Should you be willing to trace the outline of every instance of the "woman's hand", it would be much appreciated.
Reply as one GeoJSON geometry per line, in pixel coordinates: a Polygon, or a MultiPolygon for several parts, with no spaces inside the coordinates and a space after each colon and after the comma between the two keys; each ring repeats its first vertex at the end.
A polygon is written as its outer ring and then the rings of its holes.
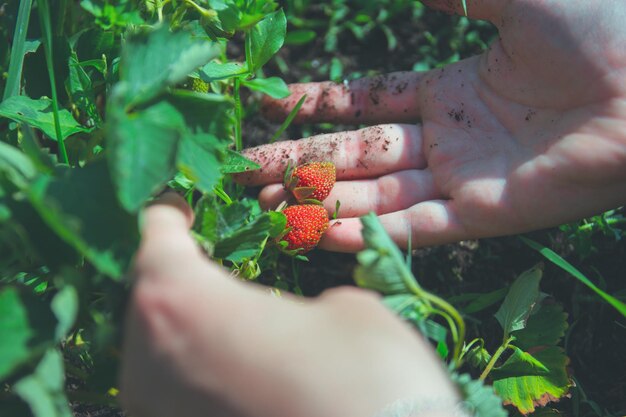
{"type": "MultiPolygon", "coordinates": [[[[469,16],[489,20],[499,28],[500,38],[483,54],[427,73],[397,73],[343,84],[327,83],[292,84],[292,95],[284,100],[266,100],[265,107],[268,117],[282,121],[304,93],[308,96],[297,118],[298,122],[332,122],[377,125],[355,131],[322,135],[296,141],[287,141],[246,150],[245,155],[263,165],[261,170],[241,175],[238,180],[247,185],[267,185],[260,194],[261,203],[271,208],[286,197],[280,183],[287,161],[299,163],[310,161],[333,161],[337,167],[338,182],[325,203],[332,213],[337,199],[342,203],[337,226],[330,228],[319,246],[334,251],[356,251],[363,247],[358,217],[373,210],[396,242],[405,246],[410,233],[414,247],[475,238],[519,233],[573,221],[626,203],[626,28],[623,24],[626,12],[621,0],[590,1],[586,0],[468,0],[469,16]]],[[[424,2],[440,8],[456,6],[451,12],[460,13],[460,1],[432,1],[424,2]]]]}
{"type": "Polygon", "coordinates": [[[432,415],[442,416],[452,415],[451,405],[460,400],[440,362],[427,342],[385,308],[374,294],[354,288],[328,290],[318,299],[307,300],[286,295],[278,299],[262,287],[242,282],[228,275],[225,270],[206,259],[187,232],[193,220],[191,212],[182,199],[174,194],[166,194],[160,202],[146,209],[142,243],[135,265],[136,280],[127,323],[122,365],[121,393],[123,406],[135,417],[196,417],[200,416],[295,417],[357,417],[370,416],[397,400],[408,399],[435,409],[432,415]]]}

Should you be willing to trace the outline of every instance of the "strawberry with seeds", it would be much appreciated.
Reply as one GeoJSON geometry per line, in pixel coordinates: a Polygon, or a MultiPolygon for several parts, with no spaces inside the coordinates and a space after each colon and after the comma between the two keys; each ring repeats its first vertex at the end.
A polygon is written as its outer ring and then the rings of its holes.
{"type": "Polygon", "coordinates": [[[277,242],[286,242],[280,244],[286,252],[291,252],[295,254],[303,254],[315,248],[319,242],[323,234],[329,226],[329,220],[328,215],[323,206],[315,204],[306,204],[286,207],[282,212],[287,218],[285,233],[281,236],[277,238],[277,242]]]}
{"type": "Polygon", "coordinates": [[[312,162],[294,167],[288,167],[285,172],[284,181],[284,187],[291,192],[298,203],[313,203],[320,202],[327,198],[336,181],[336,170],[335,165],[331,162],[312,162]]]}

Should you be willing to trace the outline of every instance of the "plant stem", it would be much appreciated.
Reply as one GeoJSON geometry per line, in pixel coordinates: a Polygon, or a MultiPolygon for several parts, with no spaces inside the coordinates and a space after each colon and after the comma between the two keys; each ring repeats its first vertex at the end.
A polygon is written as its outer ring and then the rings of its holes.
{"type": "Polygon", "coordinates": [[[62,36],[64,32],[64,28],[66,19],[67,5],[67,0],[60,0],[59,3],[59,13],[57,17],[55,35],[58,36],[62,36]]]}
{"type": "Polygon", "coordinates": [[[234,80],[233,94],[234,98],[235,122],[235,149],[238,153],[243,149],[242,136],[242,110],[240,92],[240,80],[237,76],[234,80]]]}
{"type": "Polygon", "coordinates": [[[219,197],[228,205],[232,204],[233,202],[229,195],[224,191],[220,183],[219,185],[214,186],[214,191],[217,196],[219,197]]]}
{"type": "MultiPolygon", "coordinates": [[[[452,337],[456,349],[457,346],[461,346],[462,342],[459,339],[459,335],[456,324],[452,317],[443,310],[434,309],[432,312],[444,318],[448,324],[452,337]]],[[[460,358],[460,353],[459,356],[460,358]]]]}
{"type": "Polygon", "coordinates": [[[269,238],[269,233],[265,238],[260,246],[259,251],[253,260],[256,264],[264,250],[269,238]]]}
{"type": "Polygon", "coordinates": [[[163,22],[163,4],[162,0],[154,0],[156,1],[157,13],[159,23],[163,22]]]}
{"type": "Polygon", "coordinates": [[[422,290],[421,296],[432,303],[434,305],[438,307],[450,316],[456,324],[458,332],[457,339],[455,342],[454,357],[455,362],[459,363],[462,349],[465,338],[465,324],[463,319],[456,309],[446,301],[435,295],[422,290]]]}
{"type": "Polygon", "coordinates": [[[484,381],[488,375],[495,365],[497,361],[508,347],[510,343],[513,339],[513,337],[509,337],[497,350],[494,354],[481,374],[479,378],[480,380],[484,381]]]}
{"type": "Polygon", "coordinates": [[[476,343],[480,343],[482,348],[484,348],[484,343],[483,339],[477,338],[473,340],[469,343],[470,344],[464,345],[461,355],[461,361],[464,357],[476,343]]]}
{"type": "Polygon", "coordinates": [[[269,143],[275,142],[291,123],[299,111],[307,97],[305,93],[291,111],[285,120],[269,141],[269,143]]]}
{"type": "Polygon", "coordinates": [[[203,16],[209,18],[213,18],[217,16],[217,12],[215,12],[215,10],[210,9],[206,9],[198,5],[198,4],[191,0],[184,0],[185,3],[190,6],[194,8],[203,16]]]}
{"type": "Polygon", "coordinates": [[[43,36],[45,53],[47,66],[51,87],[53,114],[55,129],[59,151],[60,162],[69,166],[69,160],[62,135],[59,117],[59,112],[54,71],[53,63],[52,38],[48,0],[38,0],[38,9],[43,36]]]}
{"type": "MultiPolygon", "coordinates": [[[[626,218],[619,218],[621,217],[613,218],[610,217],[605,219],[606,223],[609,225],[615,225],[623,223],[626,223],[626,218]]],[[[579,226],[579,231],[587,231],[595,228],[596,227],[596,223],[592,222],[579,226]]]]}
{"type": "Polygon", "coordinates": [[[23,62],[24,58],[24,49],[30,14],[32,4],[32,0],[21,0],[19,7],[17,21],[15,28],[9,64],[8,78],[5,86],[5,90],[3,96],[3,101],[13,96],[19,95],[21,88],[20,89],[23,62]]]}

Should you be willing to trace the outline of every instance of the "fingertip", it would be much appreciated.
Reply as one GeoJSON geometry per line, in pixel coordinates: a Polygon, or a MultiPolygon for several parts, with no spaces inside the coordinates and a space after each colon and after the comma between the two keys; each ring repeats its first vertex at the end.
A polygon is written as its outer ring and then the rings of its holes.
{"type": "Polygon", "coordinates": [[[319,248],[329,251],[347,253],[355,253],[363,249],[364,245],[361,233],[362,226],[359,219],[352,218],[348,219],[343,219],[331,220],[330,225],[320,241],[319,248]]]}
{"type": "Polygon", "coordinates": [[[275,210],[283,201],[287,201],[290,197],[289,193],[287,192],[281,184],[272,184],[263,188],[260,193],[258,198],[260,205],[263,210],[275,210]]]}
{"type": "Polygon", "coordinates": [[[152,201],[148,205],[144,210],[142,228],[143,233],[149,232],[155,229],[166,228],[178,228],[187,232],[190,229],[194,221],[194,214],[192,209],[182,197],[173,191],[168,191],[152,201]]]}

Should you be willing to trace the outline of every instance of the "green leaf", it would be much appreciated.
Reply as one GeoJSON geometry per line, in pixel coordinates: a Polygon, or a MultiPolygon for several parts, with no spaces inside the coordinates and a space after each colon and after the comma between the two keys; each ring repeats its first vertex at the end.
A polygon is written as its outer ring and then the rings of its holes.
{"type": "Polygon", "coordinates": [[[144,23],[139,11],[133,6],[133,2],[126,0],[119,0],[115,2],[111,2],[100,0],[81,0],[81,7],[96,17],[95,22],[104,29],[123,28],[132,25],[140,25],[144,23]]]}
{"type": "Polygon", "coordinates": [[[84,256],[101,272],[113,278],[119,279],[126,271],[137,245],[138,235],[136,220],[118,205],[105,161],[101,160],[82,169],[65,169],[59,178],[54,178],[44,175],[40,176],[32,185],[28,193],[29,200],[44,221],[58,236],[84,256]]]}
{"type": "Polygon", "coordinates": [[[340,82],[343,76],[343,73],[344,69],[341,60],[336,57],[331,58],[331,62],[329,70],[329,78],[330,80],[340,82]]]}
{"type": "Polygon", "coordinates": [[[260,165],[255,162],[250,160],[239,153],[232,150],[228,150],[226,156],[225,160],[221,168],[223,174],[227,174],[245,172],[259,169],[260,165]]]}
{"type": "Polygon", "coordinates": [[[280,99],[288,97],[291,94],[285,82],[281,78],[277,77],[269,77],[271,78],[266,78],[250,80],[242,80],[242,84],[254,91],[257,91],[262,93],[268,95],[273,98],[280,99]]]}
{"type": "MultiPolygon", "coordinates": [[[[467,314],[471,314],[479,312],[485,309],[502,300],[506,295],[508,291],[508,288],[501,288],[488,293],[478,294],[463,294],[459,297],[466,297],[471,300],[466,306],[462,308],[462,311],[467,314]]],[[[457,300],[449,299],[452,304],[456,304],[457,300]]]]}
{"type": "Polygon", "coordinates": [[[299,100],[294,107],[287,116],[285,120],[277,130],[270,140],[269,143],[275,142],[291,123],[296,116],[308,96],[305,93],[299,100]]]}
{"type": "Polygon", "coordinates": [[[173,33],[164,25],[152,31],[143,31],[135,33],[129,37],[123,49],[120,67],[120,79],[126,84],[125,93],[128,98],[125,102],[135,104],[144,103],[158,96],[167,86],[171,86],[184,80],[190,72],[211,60],[219,54],[219,47],[217,43],[198,40],[193,38],[192,34],[184,31],[173,33]]]}
{"type": "Polygon", "coordinates": [[[251,73],[255,73],[259,69],[282,47],[286,33],[286,18],[282,9],[270,14],[269,14],[252,28],[246,36],[246,57],[247,65],[251,73]]]}
{"type": "Polygon", "coordinates": [[[478,417],[507,417],[508,415],[506,411],[503,407],[500,399],[491,387],[484,385],[482,381],[478,380],[473,380],[469,374],[463,374],[451,373],[451,378],[456,384],[462,396],[464,407],[469,414],[478,417]]]}
{"type": "Polygon", "coordinates": [[[67,88],[72,102],[88,120],[86,124],[90,126],[100,127],[102,123],[99,113],[95,104],[95,99],[91,80],[79,62],[76,53],[72,50],[69,60],[69,76],[67,80],[67,88]]]}
{"type": "Polygon", "coordinates": [[[515,344],[522,349],[527,350],[541,346],[552,345],[556,345],[565,334],[568,327],[567,319],[567,315],[560,304],[544,302],[536,313],[532,314],[528,320],[526,327],[524,329],[511,333],[515,338],[515,344]]]}
{"type": "Polygon", "coordinates": [[[600,289],[588,278],[571,264],[550,249],[538,243],[524,237],[520,236],[520,239],[529,246],[539,252],[547,259],[564,270],[569,273],[597,294],[618,311],[626,318],[626,304],[600,289]]]}
{"type": "Polygon", "coordinates": [[[389,236],[374,213],[370,213],[360,218],[363,226],[362,232],[366,249],[357,254],[359,265],[355,268],[354,278],[358,286],[375,290],[387,294],[410,293],[413,287],[418,285],[410,270],[406,266],[403,255],[389,236]]]}
{"type": "Polygon", "coordinates": [[[21,90],[21,85],[22,71],[24,56],[28,51],[26,43],[26,35],[28,30],[30,13],[31,12],[32,0],[22,0],[20,3],[15,29],[13,36],[13,43],[11,46],[11,55],[9,61],[8,77],[6,81],[5,89],[3,95],[3,101],[13,96],[19,95],[21,90]]]}
{"type": "Polygon", "coordinates": [[[107,107],[109,159],[113,178],[119,200],[125,209],[132,212],[139,210],[147,199],[162,187],[170,179],[174,176],[176,155],[180,139],[184,133],[185,125],[183,117],[175,107],[166,101],[160,101],[142,110],[127,114],[119,101],[124,92],[120,92],[111,96],[107,107]]]}
{"type": "Polygon", "coordinates": [[[76,52],[81,61],[81,65],[90,65],[95,67],[98,71],[103,72],[104,66],[103,55],[108,56],[118,56],[119,51],[115,50],[119,47],[119,43],[116,43],[115,35],[113,31],[104,31],[99,28],[93,28],[79,33],[80,35],[72,47],[76,49],[76,52]]]}
{"type": "Polygon", "coordinates": [[[55,319],[48,306],[32,294],[14,287],[0,288],[0,341],[0,380],[3,380],[19,367],[44,352],[47,347],[55,342],[55,319]]]}
{"type": "Polygon", "coordinates": [[[77,317],[79,306],[78,293],[74,287],[67,285],[56,294],[51,303],[51,309],[56,317],[58,322],[55,328],[55,336],[56,340],[62,340],[72,328],[77,317]]]}
{"type": "Polygon", "coordinates": [[[552,346],[533,352],[533,358],[550,371],[546,375],[522,376],[503,378],[494,381],[493,386],[506,405],[510,404],[514,406],[523,414],[528,414],[533,412],[537,406],[544,406],[550,402],[557,401],[562,397],[566,396],[572,384],[569,378],[566,368],[569,361],[560,347],[552,346]]]}
{"type": "Polygon", "coordinates": [[[301,45],[309,43],[315,39],[317,35],[315,31],[311,30],[297,30],[293,31],[289,31],[286,35],[285,40],[285,44],[290,45],[301,45]]]}
{"type": "Polygon", "coordinates": [[[179,146],[177,162],[178,169],[191,179],[200,190],[206,193],[212,192],[213,188],[222,178],[222,173],[220,169],[222,160],[226,150],[225,144],[214,136],[210,134],[195,134],[185,135],[181,141],[179,146]]]}
{"type": "Polygon", "coordinates": [[[524,328],[531,313],[541,299],[541,295],[539,289],[539,283],[543,273],[538,265],[520,275],[511,286],[509,291],[502,305],[495,315],[496,318],[503,328],[506,339],[512,331],[520,330],[524,328]]]}
{"type": "MultiPolygon", "coordinates": [[[[57,139],[52,108],[52,101],[48,98],[42,98],[37,101],[25,96],[14,96],[0,103],[0,116],[8,118],[18,122],[22,122],[41,130],[49,137],[55,140],[57,139]]],[[[81,132],[89,132],[90,129],[83,127],[74,119],[69,111],[62,108],[59,112],[59,118],[62,138],[63,140],[73,134],[81,132]]]]}
{"type": "Polygon", "coordinates": [[[286,217],[281,213],[271,212],[267,212],[258,216],[251,222],[243,225],[218,241],[215,246],[214,256],[220,258],[235,262],[240,262],[248,258],[252,258],[258,254],[262,243],[270,234],[275,234],[278,229],[281,233],[284,229],[286,224],[286,217]]]}
{"type": "Polygon", "coordinates": [[[25,189],[35,177],[37,175],[37,171],[31,160],[23,153],[18,149],[12,146],[2,142],[0,142],[0,174],[5,177],[18,188],[25,189]]]}
{"type": "Polygon", "coordinates": [[[264,241],[269,237],[275,237],[284,230],[286,223],[285,214],[274,212],[262,212],[256,200],[243,199],[224,206],[213,199],[204,198],[196,207],[196,223],[194,227],[204,239],[214,246],[214,256],[220,258],[238,262],[256,256],[259,252],[264,241]]]}
{"type": "Polygon", "coordinates": [[[235,62],[218,63],[213,61],[203,66],[198,73],[200,79],[206,82],[211,82],[245,75],[249,73],[247,65],[235,62]]]}
{"type": "Polygon", "coordinates": [[[200,93],[183,90],[175,90],[166,96],[167,101],[174,106],[183,117],[185,122],[186,128],[193,133],[206,133],[211,134],[222,140],[230,142],[232,133],[233,122],[232,113],[233,104],[232,100],[223,95],[200,93]]]}
{"type": "Polygon", "coordinates": [[[242,15],[240,9],[233,0],[208,0],[208,4],[212,11],[217,13],[215,16],[203,15],[201,19],[202,25],[206,28],[207,32],[212,33],[218,37],[230,37],[239,26],[241,21],[242,15]]]}
{"type": "Polygon", "coordinates": [[[474,347],[468,352],[466,357],[468,362],[474,367],[481,369],[485,369],[492,357],[490,353],[481,345],[479,345],[474,347]]]}
{"type": "Polygon", "coordinates": [[[492,369],[489,375],[495,380],[511,377],[527,376],[532,375],[545,375],[549,373],[549,369],[530,354],[514,346],[510,346],[515,352],[508,358],[503,365],[492,369]]]}
{"type": "Polygon", "coordinates": [[[65,379],[63,362],[63,358],[60,352],[55,349],[49,349],[45,354],[32,374],[21,379],[14,385],[13,389],[30,407],[34,417],[72,417],[72,413],[69,406],[69,402],[65,394],[65,379]]]}

